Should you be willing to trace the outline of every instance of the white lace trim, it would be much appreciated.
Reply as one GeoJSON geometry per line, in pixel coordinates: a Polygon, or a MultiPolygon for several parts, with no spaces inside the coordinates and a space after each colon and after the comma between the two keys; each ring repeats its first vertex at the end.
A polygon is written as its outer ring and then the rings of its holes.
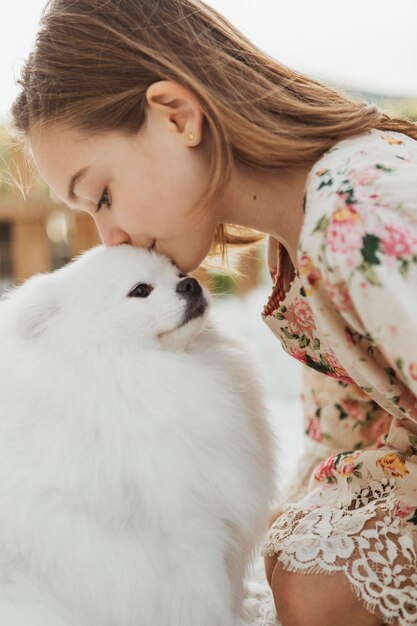
{"type": "Polygon", "coordinates": [[[377,608],[387,622],[405,626],[417,625],[417,559],[415,546],[409,525],[405,525],[399,517],[394,514],[397,498],[395,479],[386,477],[378,481],[373,481],[352,496],[348,505],[340,503],[340,488],[331,484],[323,494],[323,488],[314,490],[299,502],[287,505],[284,513],[270,528],[262,552],[263,556],[276,554],[287,570],[320,573],[344,572],[358,597],[362,599],[367,609],[373,614],[377,608]]]}
{"type": "Polygon", "coordinates": [[[245,582],[245,594],[243,604],[243,614],[241,618],[236,618],[231,626],[280,626],[277,616],[271,589],[267,581],[265,573],[264,559],[259,553],[245,582]]]}

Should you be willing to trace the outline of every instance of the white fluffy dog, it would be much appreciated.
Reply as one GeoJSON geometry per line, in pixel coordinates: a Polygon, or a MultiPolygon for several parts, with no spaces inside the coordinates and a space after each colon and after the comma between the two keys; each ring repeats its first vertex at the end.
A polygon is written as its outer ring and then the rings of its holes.
{"type": "Polygon", "coordinates": [[[230,626],[240,619],[245,576],[268,526],[268,514],[276,498],[274,475],[274,436],[265,415],[261,391],[245,351],[211,319],[209,293],[193,278],[182,275],[167,257],[123,244],[115,248],[95,247],[56,272],[34,275],[22,285],[9,291],[0,303],[0,626],[230,626]]]}

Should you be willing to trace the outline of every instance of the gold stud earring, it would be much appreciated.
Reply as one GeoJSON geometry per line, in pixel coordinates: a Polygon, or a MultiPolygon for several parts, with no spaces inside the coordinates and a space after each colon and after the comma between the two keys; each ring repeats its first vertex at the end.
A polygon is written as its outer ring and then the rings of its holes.
{"type": "Polygon", "coordinates": [[[187,137],[190,141],[193,141],[194,139],[194,133],[191,131],[189,131],[187,137]]]}

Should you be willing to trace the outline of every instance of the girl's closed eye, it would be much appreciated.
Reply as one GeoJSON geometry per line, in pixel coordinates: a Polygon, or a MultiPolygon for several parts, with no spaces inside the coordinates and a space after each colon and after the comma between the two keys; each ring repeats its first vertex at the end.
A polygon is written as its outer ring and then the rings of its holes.
{"type": "Polygon", "coordinates": [[[109,209],[111,205],[111,203],[108,194],[108,190],[109,189],[105,188],[102,194],[98,203],[97,204],[97,208],[96,213],[100,210],[103,204],[105,204],[109,209]]]}

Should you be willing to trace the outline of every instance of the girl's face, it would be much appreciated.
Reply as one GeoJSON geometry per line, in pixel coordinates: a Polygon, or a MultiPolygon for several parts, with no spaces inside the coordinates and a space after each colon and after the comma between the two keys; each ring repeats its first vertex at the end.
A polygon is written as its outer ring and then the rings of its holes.
{"type": "Polygon", "coordinates": [[[148,106],[146,121],[137,134],[127,136],[117,131],[110,131],[97,135],[88,135],[63,126],[58,123],[33,127],[29,135],[29,146],[40,174],[57,196],[74,209],[89,213],[94,219],[103,243],[109,246],[125,243],[148,248],[154,245],[157,251],[170,257],[182,272],[188,273],[196,269],[207,255],[213,240],[217,222],[214,212],[189,211],[207,183],[209,167],[209,142],[203,134],[203,116],[194,99],[189,99],[183,88],[167,81],[160,81],[148,89],[148,106]]]}

